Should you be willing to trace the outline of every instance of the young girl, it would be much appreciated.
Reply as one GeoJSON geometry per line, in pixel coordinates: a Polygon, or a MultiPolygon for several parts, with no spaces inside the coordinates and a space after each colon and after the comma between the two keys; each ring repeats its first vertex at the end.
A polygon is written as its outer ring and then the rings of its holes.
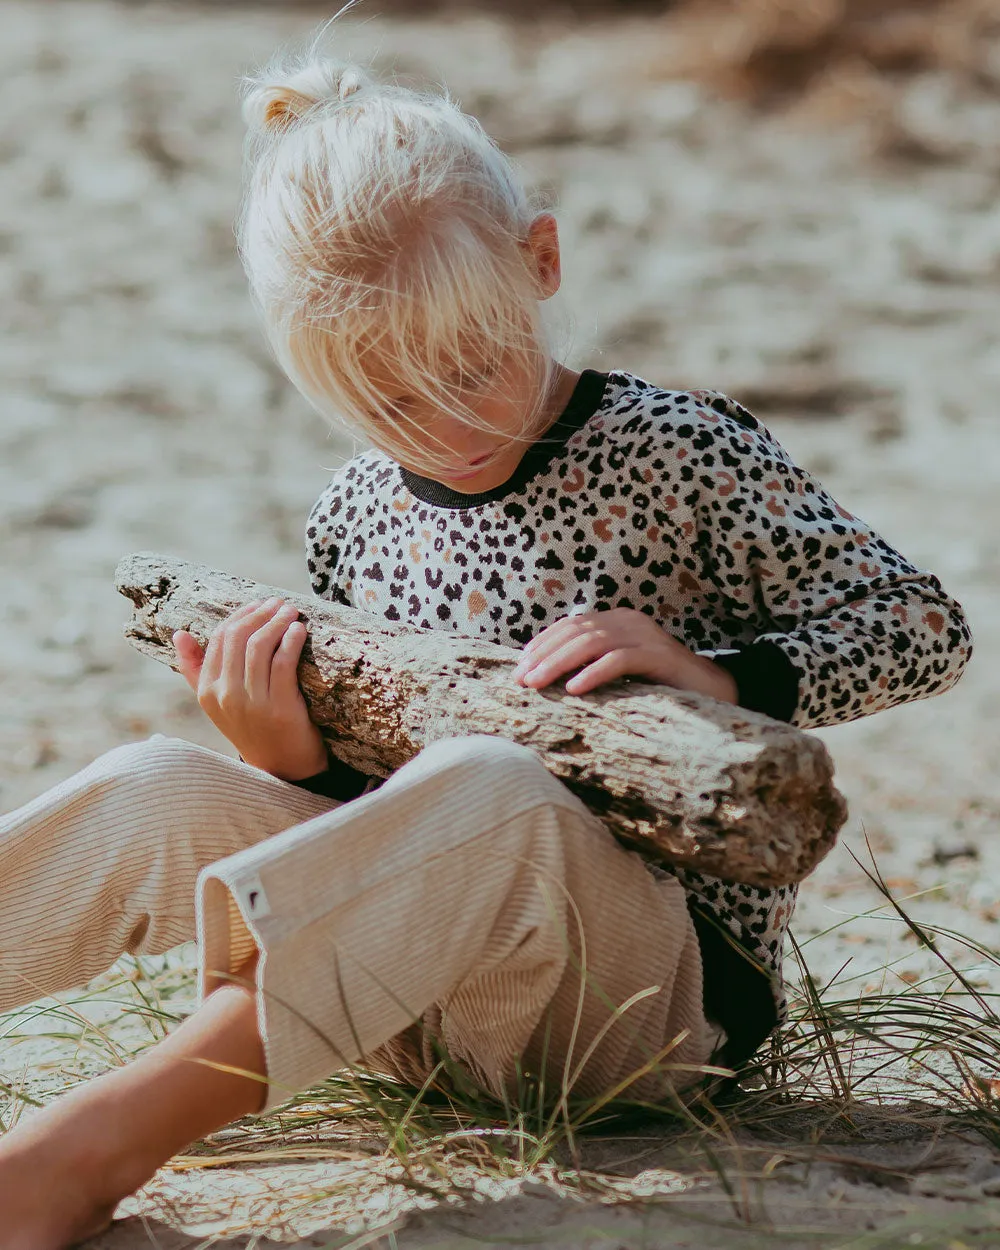
{"type": "MultiPolygon", "coordinates": [[[[159,952],[198,934],[203,1004],[166,1042],[26,1118],[0,1144],[4,1250],[49,1250],[102,1228],[118,1203],[188,1142],[359,1060],[419,1085],[441,1053],[491,1093],[513,1093],[519,1069],[583,1096],[614,1088],[644,1099],[665,1099],[692,1082],[707,1059],[743,1063],[781,1018],[781,946],[796,892],[646,868],[526,749],[483,735],[435,744],[379,786],[329,758],[295,681],[305,631],[294,610],[273,599],[237,610],[202,647],[185,631],[175,637],[180,669],[241,760],[163,735],[116,749],[0,822],[0,1010],[86,981],[124,952],[159,952]]],[[[273,347],[292,380],[320,411],[345,419],[374,446],[337,472],[308,518],[308,563],[315,593],[381,618],[523,646],[515,681],[584,694],[625,674],[725,700],[804,727],[834,724],[947,689],[959,678],[972,644],[961,609],[941,588],[830,497],[740,405],[718,393],[665,390],[623,369],[574,371],[554,360],[540,306],[561,284],[556,219],[532,207],[509,160],[449,99],[402,89],[312,54],[255,82],[245,104],[250,128],[248,187],[239,229],[242,256],[273,347]]]]}

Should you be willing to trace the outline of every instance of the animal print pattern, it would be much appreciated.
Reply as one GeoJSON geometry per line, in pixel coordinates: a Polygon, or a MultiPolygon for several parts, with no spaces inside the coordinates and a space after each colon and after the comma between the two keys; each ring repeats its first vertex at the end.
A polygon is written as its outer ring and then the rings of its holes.
{"type": "MultiPolygon", "coordinates": [[[[916,568],[865,523],[838,504],[745,408],[718,391],[667,391],[623,369],[601,374],[586,370],[562,418],[505,486],[478,496],[463,495],[409,472],[377,450],[358,455],[337,472],[311,512],[307,528],[308,569],[317,595],[384,618],[520,646],[565,614],[622,607],[643,611],[694,651],[705,654],[734,649],[752,660],[754,645],[767,642],[780,648],[798,685],[791,723],[803,728],[837,724],[953,686],[971,653],[971,636],[961,609],[931,573],[916,568]],[[580,401],[588,386],[595,399],[581,410],[580,401]]],[[[780,1004],[782,949],[796,888],[767,889],[678,871],[685,888],[711,911],[771,973],[780,1004]]]]}

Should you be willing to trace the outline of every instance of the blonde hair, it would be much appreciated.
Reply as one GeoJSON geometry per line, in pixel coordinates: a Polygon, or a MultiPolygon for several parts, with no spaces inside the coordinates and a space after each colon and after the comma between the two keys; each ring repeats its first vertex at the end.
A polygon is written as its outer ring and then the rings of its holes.
{"type": "Polygon", "coordinates": [[[472,427],[487,428],[461,397],[469,373],[496,373],[510,352],[530,363],[536,398],[515,436],[530,440],[543,409],[553,373],[548,327],[540,310],[537,276],[524,255],[529,228],[537,213],[512,163],[474,118],[463,113],[449,97],[376,81],[362,68],[319,53],[326,27],[306,52],[274,62],[246,83],[247,178],[237,229],[240,254],[273,350],[288,376],[318,410],[366,434],[385,449],[429,470],[449,462],[448,449],[371,383],[373,361],[392,374],[397,389],[472,427]]]}

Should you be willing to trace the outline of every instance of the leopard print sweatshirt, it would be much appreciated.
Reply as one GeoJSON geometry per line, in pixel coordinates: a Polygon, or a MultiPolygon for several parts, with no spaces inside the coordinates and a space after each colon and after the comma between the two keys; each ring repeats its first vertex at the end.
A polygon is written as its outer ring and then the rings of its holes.
{"type": "MultiPolygon", "coordinates": [[[[629,372],[585,370],[560,418],[543,439],[531,446],[507,483],[477,495],[462,494],[407,470],[377,450],[358,455],[337,472],[310,513],[306,550],[312,587],[320,597],[392,620],[522,646],[546,626],[569,613],[625,607],[645,612],[687,646],[727,667],[736,680],[741,705],[804,728],[836,724],[946,690],[956,682],[972,651],[964,613],[931,573],[917,569],[866,524],[835,501],[743,406],[715,391],[667,391],[629,372]]],[[[730,1033],[733,1061],[751,1053],[782,1015],[781,956],[796,887],[765,889],[679,870],[702,943],[707,1011],[730,1033]],[[731,933],[747,958],[735,957],[724,933],[731,933]]],[[[341,770],[303,783],[343,798],[353,793],[341,770]]]]}

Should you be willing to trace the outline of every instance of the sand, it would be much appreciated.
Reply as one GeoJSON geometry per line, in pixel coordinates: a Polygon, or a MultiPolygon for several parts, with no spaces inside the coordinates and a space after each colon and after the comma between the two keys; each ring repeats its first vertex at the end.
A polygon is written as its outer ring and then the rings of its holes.
{"type": "MultiPolygon", "coordinates": [[[[994,709],[1000,673],[993,658],[1000,632],[997,84],[935,69],[900,81],[878,123],[856,112],[836,124],[800,107],[792,115],[747,112],[721,85],[675,77],[678,50],[662,17],[511,24],[496,12],[344,22],[345,47],[402,72],[444,80],[556,202],[565,254],[563,291],[557,296],[572,339],[565,359],[579,367],[628,368],[664,386],[721,388],[743,400],[842,499],[914,561],[932,569],[968,608],[977,650],[962,684],[945,696],[822,732],[852,807],[842,842],[804,887],[796,930],[819,980],[848,961],[858,989],[923,975],[934,959],[877,909],[881,900],[852,858],[868,841],[886,878],[921,918],[1000,947],[1000,812],[994,709]]],[[[241,140],[235,85],[240,72],[291,36],[309,29],[320,14],[269,7],[0,2],[4,125],[0,140],[0,804],[5,811],[35,795],[113,746],[158,731],[230,751],[179,678],[135,655],[120,638],[127,605],[113,592],[115,562],[129,550],[157,549],[297,590],[307,589],[301,532],[311,502],[350,447],[330,433],[268,360],[233,249],[241,140]]],[[[555,1195],[537,1180],[485,1194],[481,1209],[400,1216],[399,1246],[498,1244],[490,1239],[517,1231],[570,1246],[755,1245],[767,1222],[859,1232],[915,1219],[899,1237],[862,1244],[960,1244],[974,1213],[999,1229],[1000,1159],[980,1144],[922,1141],[849,1148],[876,1166],[783,1163],[748,1229],[717,1224],[732,1214],[713,1186],[655,1141],[616,1149],[624,1170],[650,1172],[641,1206],[584,1203],[555,1195]]],[[[248,1221],[247,1246],[295,1188],[334,1181],[357,1196],[356,1161],[161,1176],[137,1218],[94,1244],[122,1249],[197,1244],[197,1237],[248,1221]]],[[[362,1223],[389,1218],[402,1201],[373,1164],[361,1169],[370,1197],[350,1199],[362,1223]]],[[[0,1039],[0,1075],[52,1083],[38,1064],[56,1053],[0,1039]]],[[[316,1208],[286,1235],[341,1246],[346,1207],[316,1208]]]]}

